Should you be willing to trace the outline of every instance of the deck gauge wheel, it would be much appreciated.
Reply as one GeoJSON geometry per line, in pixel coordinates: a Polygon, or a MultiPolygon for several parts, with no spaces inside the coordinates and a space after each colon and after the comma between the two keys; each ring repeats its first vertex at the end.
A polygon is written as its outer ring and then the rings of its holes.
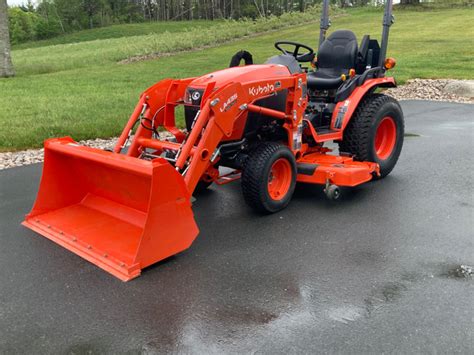
{"type": "Polygon", "coordinates": [[[341,195],[341,192],[339,186],[332,184],[328,184],[324,191],[328,199],[335,201],[339,199],[341,195]]]}

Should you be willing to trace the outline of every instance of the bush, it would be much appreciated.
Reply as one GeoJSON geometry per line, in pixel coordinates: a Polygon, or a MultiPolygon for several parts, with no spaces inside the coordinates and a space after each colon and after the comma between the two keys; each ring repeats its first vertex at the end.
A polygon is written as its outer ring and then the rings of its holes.
{"type": "Polygon", "coordinates": [[[39,40],[54,37],[62,33],[62,30],[59,21],[51,20],[47,21],[47,20],[41,17],[39,17],[39,19],[36,24],[36,39],[39,40]]]}
{"type": "Polygon", "coordinates": [[[50,38],[58,35],[62,33],[62,30],[58,19],[46,19],[38,13],[32,12],[19,7],[13,7],[8,9],[9,23],[10,36],[12,44],[17,44],[34,40],[50,38]]]}
{"type": "Polygon", "coordinates": [[[254,19],[260,16],[256,8],[253,4],[243,4],[240,11],[241,18],[249,18],[254,19]]]}
{"type": "Polygon", "coordinates": [[[40,18],[38,15],[32,12],[27,12],[18,7],[8,8],[9,25],[10,29],[10,34],[11,42],[14,44],[36,39],[36,26],[40,18]]]}

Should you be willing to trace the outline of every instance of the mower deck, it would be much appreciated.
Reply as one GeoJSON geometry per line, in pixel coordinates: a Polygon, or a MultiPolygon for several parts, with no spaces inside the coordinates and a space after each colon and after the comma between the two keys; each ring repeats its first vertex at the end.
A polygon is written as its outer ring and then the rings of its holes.
{"type": "Polygon", "coordinates": [[[379,169],[377,163],[365,162],[360,162],[354,161],[351,157],[343,156],[339,156],[317,153],[311,153],[302,157],[298,162],[297,166],[298,170],[297,181],[301,182],[317,184],[325,184],[330,183],[335,185],[352,187],[370,181],[374,175],[379,173],[379,169]]]}

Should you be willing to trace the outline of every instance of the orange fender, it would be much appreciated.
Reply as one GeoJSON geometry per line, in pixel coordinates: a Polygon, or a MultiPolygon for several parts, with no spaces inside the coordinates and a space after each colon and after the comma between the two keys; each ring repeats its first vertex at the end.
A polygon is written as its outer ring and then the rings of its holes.
{"type": "Polygon", "coordinates": [[[337,103],[332,116],[331,124],[331,128],[335,130],[344,130],[352,117],[355,111],[366,94],[378,87],[395,87],[396,83],[394,77],[384,77],[380,78],[368,79],[364,84],[355,88],[351,95],[347,99],[337,103]]]}

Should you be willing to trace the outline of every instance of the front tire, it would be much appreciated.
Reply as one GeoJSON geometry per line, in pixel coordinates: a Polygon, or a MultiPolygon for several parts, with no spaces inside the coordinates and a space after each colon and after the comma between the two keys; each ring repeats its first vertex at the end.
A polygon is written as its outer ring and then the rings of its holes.
{"type": "Polygon", "coordinates": [[[355,160],[360,161],[368,161],[378,163],[380,167],[380,178],[387,176],[394,168],[398,160],[403,145],[404,135],[404,118],[402,110],[399,104],[394,98],[381,94],[371,94],[364,98],[351,119],[344,132],[344,138],[339,144],[339,150],[353,155],[355,160]]]}
{"type": "Polygon", "coordinates": [[[273,142],[266,142],[259,145],[251,151],[246,161],[243,169],[241,182],[244,199],[248,205],[259,212],[266,213],[274,213],[284,208],[289,204],[295,188],[296,182],[296,164],[294,155],[289,148],[281,144],[273,142]]]}

